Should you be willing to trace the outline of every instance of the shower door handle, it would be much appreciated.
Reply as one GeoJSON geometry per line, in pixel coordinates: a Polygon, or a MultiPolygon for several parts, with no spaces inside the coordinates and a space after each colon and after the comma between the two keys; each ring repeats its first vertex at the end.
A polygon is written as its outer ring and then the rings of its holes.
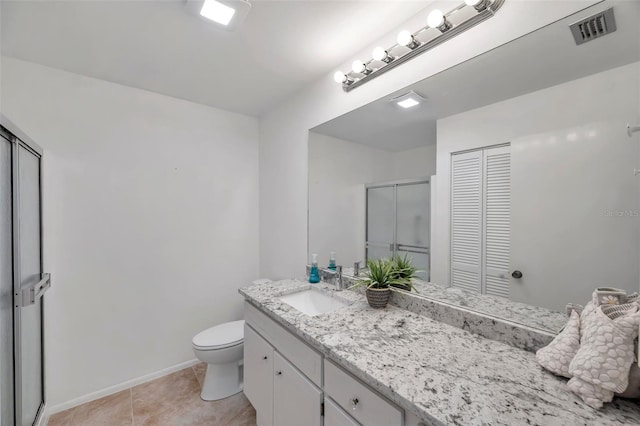
{"type": "Polygon", "coordinates": [[[38,299],[42,297],[45,292],[51,287],[51,277],[50,273],[44,273],[41,280],[34,284],[22,289],[21,306],[24,307],[35,304],[38,299]]]}

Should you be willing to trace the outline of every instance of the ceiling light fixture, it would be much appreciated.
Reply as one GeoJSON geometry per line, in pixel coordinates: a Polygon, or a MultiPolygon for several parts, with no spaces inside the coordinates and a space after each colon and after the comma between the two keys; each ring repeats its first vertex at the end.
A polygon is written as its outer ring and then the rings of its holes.
{"type": "Polygon", "coordinates": [[[404,94],[393,98],[390,101],[405,109],[411,108],[420,104],[426,99],[419,94],[413,91],[404,94]]]}
{"type": "Polygon", "coordinates": [[[191,14],[196,15],[204,19],[208,22],[217,24],[219,28],[229,31],[235,30],[244,19],[251,9],[251,4],[246,0],[185,0],[185,5],[187,9],[191,14]]]}
{"type": "Polygon", "coordinates": [[[412,98],[409,98],[403,101],[397,102],[398,105],[406,109],[414,106],[419,105],[419,102],[416,100],[412,98]]]}
{"type": "Polygon", "coordinates": [[[450,39],[472,27],[492,17],[499,10],[506,0],[466,0],[461,4],[444,14],[441,10],[432,10],[427,17],[427,25],[412,33],[406,30],[399,33],[397,37],[397,44],[386,49],[381,46],[376,47],[372,53],[372,59],[367,62],[354,61],[351,72],[345,73],[338,71],[334,74],[334,80],[342,85],[343,90],[347,92],[415,57],[450,39]],[[430,30],[434,28],[440,32],[430,30]]]}
{"type": "Polygon", "coordinates": [[[215,22],[219,23],[223,25],[228,25],[232,18],[235,13],[235,9],[225,5],[215,0],[205,0],[201,9],[200,15],[215,22]]]}

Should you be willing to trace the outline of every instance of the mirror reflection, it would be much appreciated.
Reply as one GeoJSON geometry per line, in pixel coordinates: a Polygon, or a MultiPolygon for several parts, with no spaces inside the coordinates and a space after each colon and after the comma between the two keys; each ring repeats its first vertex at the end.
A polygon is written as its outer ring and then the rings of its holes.
{"type": "Polygon", "coordinates": [[[562,312],[567,302],[586,303],[596,287],[608,286],[637,292],[640,281],[640,174],[640,142],[627,135],[626,123],[640,123],[640,28],[635,21],[640,14],[639,2],[606,1],[312,129],[309,135],[309,253],[318,253],[320,263],[326,266],[330,251],[337,252],[337,262],[347,267],[358,261],[407,253],[424,273],[424,279],[459,296],[496,298],[562,312]],[[569,28],[573,22],[610,7],[614,9],[617,31],[577,46],[569,28]],[[396,100],[412,90],[420,103],[407,109],[398,105],[396,100]]]}

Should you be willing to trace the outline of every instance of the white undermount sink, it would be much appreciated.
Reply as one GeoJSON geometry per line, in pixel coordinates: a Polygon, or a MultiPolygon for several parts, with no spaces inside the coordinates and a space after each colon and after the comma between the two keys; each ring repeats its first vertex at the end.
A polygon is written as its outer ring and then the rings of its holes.
{"type": "Polygon", "coordinates": [[[348,302],[342,300],[313,289],[309,289],[279,297],[279,300],[291,306],[301,312],[309,316],[314,316],[334,311],[349,304],[348,302]]]}

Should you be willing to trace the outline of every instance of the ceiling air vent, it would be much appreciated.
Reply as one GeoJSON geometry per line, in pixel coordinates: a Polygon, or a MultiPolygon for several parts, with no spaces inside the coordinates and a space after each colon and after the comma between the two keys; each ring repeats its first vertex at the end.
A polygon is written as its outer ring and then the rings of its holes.
{"type": "Polygon", "coordinates": [[[613,7],[602,12],[570,25],[573,36],[577,45],[579,45],[594,39],[605,35],[614,32],[616,28],[615,20],[613,12],[613,7]]]}

